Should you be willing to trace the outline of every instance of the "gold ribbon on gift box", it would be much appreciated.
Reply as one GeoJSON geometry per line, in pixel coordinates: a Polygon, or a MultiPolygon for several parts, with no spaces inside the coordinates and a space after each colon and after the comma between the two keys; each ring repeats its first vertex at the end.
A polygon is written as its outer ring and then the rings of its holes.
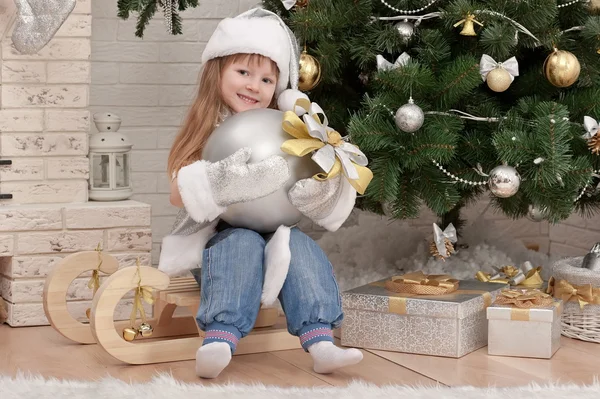
{"type": "Polygon", "coordinates": [[[554,300],[552,296],[537,290],[528,290],[522,291],[510,289],[502,290],[494,302],[495,305],[511,306],[511,320],[525,321],[529,321],[530,317],[530,309],[539,308],[545,308],[551,306],[560,307],[560,302],[554,300]]]}
{"type": "Polygon", "coordinates": [[[440,295],[452,293],[458,289],[459,281],[448,275],[425,275],[422,271],[418,271],[399,276],[394,276],[389,280],[385,282],[385,288],[390,291],[401,293],[407,293],[421,295],[440,295]]]}
{"type": "Polygon", "coordinates": [[[600,288],[594,288],[591,284],[581,285],[575,285],[563,279],[557,280],[553,277],[551,277],[548,284],[547,293],[557,298],[562,299],[565,303],[569,301],[577,301],[579,304],[582,311],[585,305],[591,304],[600,305],[600,288]]]}
{"type": "Polygon", "coordinates": [[[303,115],[303,121],[294,111],[286,111],[282,124],[282,129],[295,138],[286,141],[281,145],[281,150],[288,154],[301,157],[313,152],[312,158],[325,172],[312,176],[318,180],[326,180],[334,177],[342,172],[348,181],[359,194],[363,195],[374,175],[366,166],[368,162],[366,157],[358,147],[343,140],[340,134],[328,126],[328,120],[320,106],[305,99],[300,99],[295,102],[294,110],[298,107],[305,111],[303,115]]]}
{"type": "Polygon", "coordinates": [[[425,275],[422,271],[418,271],[399,276],[394,276],[384,282],[371,283],[371,285],[382,286],[388,291],[393,292],[393,294],[389,295],[388,312],[403,315],[407,313],[406,303],[408,298],[423,296],[434,296],[439,300],[445,299],[453,295],[468,294],[482,295],[484,302],[484,308],[490,307],[492,301],[490,292],[480,290],[463,290],[459,289],[459,281],[448,275],[425,275]]]}
{"type": "Polygon", "coordinates": [[[520,269],[510,265],[499,268],[493,267],[495,274],[493,275],[479,270],[475,276],[479,281],[486,282],[506,284],[540,288],[543,284],[543,280],[540,274],[542,268],[541,266],[534,268],[530,262],[526,261],[520,269]]]}

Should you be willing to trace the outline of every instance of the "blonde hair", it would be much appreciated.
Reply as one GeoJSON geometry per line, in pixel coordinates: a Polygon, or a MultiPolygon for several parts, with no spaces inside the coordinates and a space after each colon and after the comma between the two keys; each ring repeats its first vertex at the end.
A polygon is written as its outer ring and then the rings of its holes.
{"type": "MultiPolygon", "coordinates": [[[[221,80],[223,70],[232,63],[241,62],[261,64],[266,61],[270,63],[279,79],[279,71],[276,63],[269,58],[258,54],[235,54],[228,56],[215,58],[207,61],[202,70],[197,94],[176,137],[169,153],[167,170],[170,177],[181,168],[201,159],[202,151],[208,138],[215,128],[218,121],[220,112],[227,107],[221,94],[221,80]]],[[[269,108],[276,108],[276,96],[274,95],[269,108]]]]}

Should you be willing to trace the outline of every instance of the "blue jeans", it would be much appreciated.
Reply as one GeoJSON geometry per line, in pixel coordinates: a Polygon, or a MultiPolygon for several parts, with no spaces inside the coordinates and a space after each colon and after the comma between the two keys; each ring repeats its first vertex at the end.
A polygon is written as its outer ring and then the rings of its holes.
{"type": "MultiPolygon", "coordinates": [[[[233,352],[239,340],[248,334],[253,327],[259,311],[264,277],[264,250],[269,238],[249,229],[228,227],[214,235],[207,244],[203,254],[203,267],[192,272],[201,286],[201,302],[196,319],[199,326],[205,333],[204,345],[216,341],[229,343],[233,352]]],[[[278,298],[286,315],[288,332],[299,337],[305,350],[314,343],[320,341],[333,341],[331,330],[340,326],[343,317],[340,294],[331,263],[317,243],[297,228],[292,228],[290,234],[291,260],[287,277],[278,298]]]]}

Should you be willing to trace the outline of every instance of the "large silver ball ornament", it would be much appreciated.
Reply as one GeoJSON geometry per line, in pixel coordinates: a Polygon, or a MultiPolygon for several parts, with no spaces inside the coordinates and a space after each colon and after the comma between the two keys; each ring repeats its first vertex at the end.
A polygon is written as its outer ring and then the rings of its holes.
{"type": "Polygon", "coordinates": [[[414,25],[406,19],[404,20],[399,22],[394,25],[395,28],[398,32],[401,38],[403,43],[405,43],[405,44],[409,42],[413,36],[414,32],[414,25]]]}
{"type": "Polygon", "coordinates": [[[491,192],[496,196],[502,198],[507,198],[516,194],[520,186],[521,179],[519,174],[515,168],[505,165],[500,165],[493,169],[489,174],[488,185],[491,192]]]}
{"type": "Polygon", "coordinates": [[[299,180],[310,177],[321,171],[317,164],[309,156],[297,157],[284,153],[280,148],[283,142],[294,138],[282,129],[283,111],[271,109],[257,109],[242,112],[229,117],[217,127],[209,137],[202,153],[202,159],[212,162],[220,161],[243,147],[248,147],[252,149],[252,155],[247,163],[254,163],[259,162],[273,155],[279,155],[287,160],[290,172],[290,177],[286,184],[277,191],[267,196],[252,201],[230,205],[220,217],[232,226],[246,228],[262,233],[274,232],[280,225],[290,226],[299,222],[302,216],[300,212],[291,204],[288,198],[288,191],[299,180]]]}
{"type": "Polygon", "coordinates": [[[421,128],[424,122],[424,114],[421,108],[417,105],[411,99],[408,103],[400,107],[397,111],[395,115],[395,123],[399,129],[405,132],[411,133],[416,131],[421,128]]]}

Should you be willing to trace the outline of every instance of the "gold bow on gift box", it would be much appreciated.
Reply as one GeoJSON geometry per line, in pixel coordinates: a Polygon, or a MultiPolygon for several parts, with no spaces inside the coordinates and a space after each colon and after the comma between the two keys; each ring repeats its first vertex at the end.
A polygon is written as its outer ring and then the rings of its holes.
{"type": "Polygon", "coordinates": [[[459,281],[448,275],[425,275],[422,271],[418,271],[400,276],[395,276],[385,282],[385,287],[388,291],[421,295],[442,295],[454,292],[458,289],[459,281]]]}
{"type": "Polygon", "coordinates": [[[523,264],[521,270],[511,265],[500,268],[493,267],[495,272],[494,276],[482,271],[477,272],[476,277],[479,281],[523,286],[540,288],[544,282],[540,274],[542,268],[541,266],[534,268],[532,264],[528,261],[523,264]]]}
{"type": "Polygon", "coordinates": [[[538,290],[530,289],[522,291],[518,290],[506,289],[500,292],[494,301],[494,305],[507,306],[511,307],[510,316],[510,320],[523,321],[530,321],[530,309],[543,308],[547,308],[554,305],[558,310],[558,314],[562,314],[561,301],[556,301],[549,295],[538,290]]]}
{"type": "Polygon", "coordinates": [[[502,290],[495,300],[494,304],[503,305],[509,305],[524,309],[548,307],[554,303],[554,300],[551,295],[535,290],[520,291],[516,290],[512,290],[502,290]]]}
{"type": "Polygon", "coordinates": [[[563,300],[563,302],[576,301],[580,304],[580,309],[583,309],[585,305],[591,304],[600,305],[600,288],[594,288],[591,284],[581,285],[574,285],[563,279],[557,281],[554,277],[551,277],[548,284],[547,293],[555,297],[563,300]]]}
{"type": "Polygon", "coordinates": [[[418,271],[399,276],[394,276],[387,280],[375,282],[368,285],[384,287],[386,291],[389,299],[388,308],[388,312],[403,315],[407,314],[407,301],[411,298],[422,296],[434,296],[435,300],[453,300],[455,295],[481,295],[483,300],[483,307],[486,308],[490,306],[492,302],[492,297],[489,291],[481,290],[477,290],[459,289],[459,280],[447,275],[426,275],[421,271],[418,271]]]}
{"type": "Polygon", "coordinates": [[[336,177],[341,171],[359,194],[363,194],[373,177],[372,173],[366,166],[368,162],[366,157],[358,147],[343,140],[340,134],[328,126],[328,120],[320,106],[305,99],[300,99],[295,102],[294,110],[298,107],[304,110],[303,120],[293,111],[285,111],[282,129],[296,138],[284,142],[280,149],[288,154],[300,157],[313,153],[311,157],[325,173],[319,173],[312,177],[318,180],[325,180],[336,177]]]}

